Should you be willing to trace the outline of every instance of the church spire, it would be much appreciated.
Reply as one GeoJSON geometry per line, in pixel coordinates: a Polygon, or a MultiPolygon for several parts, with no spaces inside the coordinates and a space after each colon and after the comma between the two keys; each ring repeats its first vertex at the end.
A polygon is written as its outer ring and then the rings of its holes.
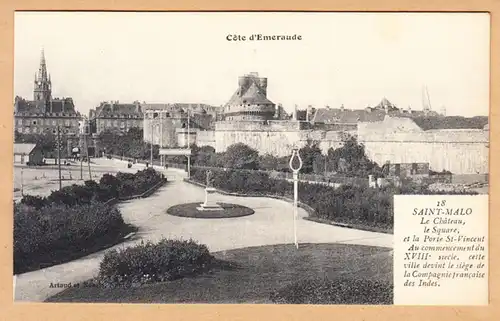
{"type": "Polygon", "coordinates": [[[44,53],[44,49],[42,46],[40,60],[40,64],[38,74],[38,80],[44,81],[48,80],[47,77],[47,73],[46,62],[44,53]]]}
{"type": "Polygon", "coordinates": [[[41,49],[40,64],[38,74],[35,74],[34,99],[36,101],[47,102],[51,100],[51,82],[47,70],[44,49],[41,49]]]}

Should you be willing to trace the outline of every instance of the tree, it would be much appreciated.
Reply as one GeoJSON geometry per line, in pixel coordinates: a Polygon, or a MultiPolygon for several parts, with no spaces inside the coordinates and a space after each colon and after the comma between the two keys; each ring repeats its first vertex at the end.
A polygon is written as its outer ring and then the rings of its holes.
{"type": "Polygon", "coordinates": [[[261,155],[259,158],[259,169],[264,170],[277,170],[278,166],[278,159],[274,156],[270,154],[264,154],[266,155],[261,155]]]}
{"type": "Polygon", "coordinates": [[[254,149],[242,143],[237,143],[228,147],[223,157],[225,167],[237,169],[257,169],[258,167],[259,156],[257,150],[254,149]]]}
{"type": "Polygon", "coordinates": [[[216,164],[216,155],[215,150],[213,147],[209,146],[204,146],[200,147],[197,147],[192,149],[193,156],[192,157],[193,161],[195,165],[204,166],[215,166],[216,164]]]}
{"type": "Polygon", "coordinates": [[[314,171],[314,163],[317,158],[321,156],[321,150],[319,147],[319,142],[308,140],[306,145],[299,150],[299,152],[303,162],[303,166],[301,172],[306,174],[315,172],[314,171]]]}
{"type": "Polygon", "coordinates": [[[357,141],[353,136],[347,139],[342,147],[337,149],[330,148],[328,151],[328,168],[334,171],[342,173],[349,176],[357,176],[364,177],[372,173],[374,174],[379,173],[381,170],[379,166],[368,158],[365,153],[364,146],[357,143],[357,141]]]}

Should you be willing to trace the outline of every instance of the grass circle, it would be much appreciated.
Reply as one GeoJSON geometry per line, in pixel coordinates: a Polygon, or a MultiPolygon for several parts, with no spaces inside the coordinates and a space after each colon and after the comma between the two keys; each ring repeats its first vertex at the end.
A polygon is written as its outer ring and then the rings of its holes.
{"type": "Polygon", "coordinates": [[[201,202],[194,203],[189,203],[181,204],[170,207],[167,211],[167,213],[174,216],[194,218],[230,218],[241,217],[251,215],[255,213],[253,209],[243,206],[235,204],[225,203],[218,203],[222,208],[222,210],[215,210],[203,211],[196,209],[200,206],[201,202]]]}

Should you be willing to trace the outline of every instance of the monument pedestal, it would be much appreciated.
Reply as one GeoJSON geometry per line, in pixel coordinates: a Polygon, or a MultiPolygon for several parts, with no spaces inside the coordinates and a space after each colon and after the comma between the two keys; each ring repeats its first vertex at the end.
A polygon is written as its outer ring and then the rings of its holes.
{"type": "Polygon", "coordinates": [[[223,210],[223,208],[212,199],[214,198],[209,196],[213,194],[217,191],[216,190],[215,188],[208,187],[206,188],[205,189],[205,202],[201,204],[200,205],[200,206],[196,208],[201,211],[212,211],[223,210]]]}

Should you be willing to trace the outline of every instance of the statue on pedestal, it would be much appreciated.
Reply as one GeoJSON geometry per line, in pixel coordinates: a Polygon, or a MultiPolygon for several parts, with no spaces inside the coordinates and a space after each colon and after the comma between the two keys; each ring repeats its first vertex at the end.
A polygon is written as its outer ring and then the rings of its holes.
{"type": "Polygon", "coordinates": [[[212,171],[211,170],[207,170],[206,175],[206,188],[213,188],[214,182],[214,176],[212,171]]]}
{"type": "Polygon", "coordinates": [[[205,202],[201,204],[200,205],[200,206],[196,208],[201,211],[212,210],[220,210],[224,209],[213,199],[213,196],[216,191],[214,187],[214,176],[212,171],[207,169],[206,176],[205,198],[205,202]]]}

